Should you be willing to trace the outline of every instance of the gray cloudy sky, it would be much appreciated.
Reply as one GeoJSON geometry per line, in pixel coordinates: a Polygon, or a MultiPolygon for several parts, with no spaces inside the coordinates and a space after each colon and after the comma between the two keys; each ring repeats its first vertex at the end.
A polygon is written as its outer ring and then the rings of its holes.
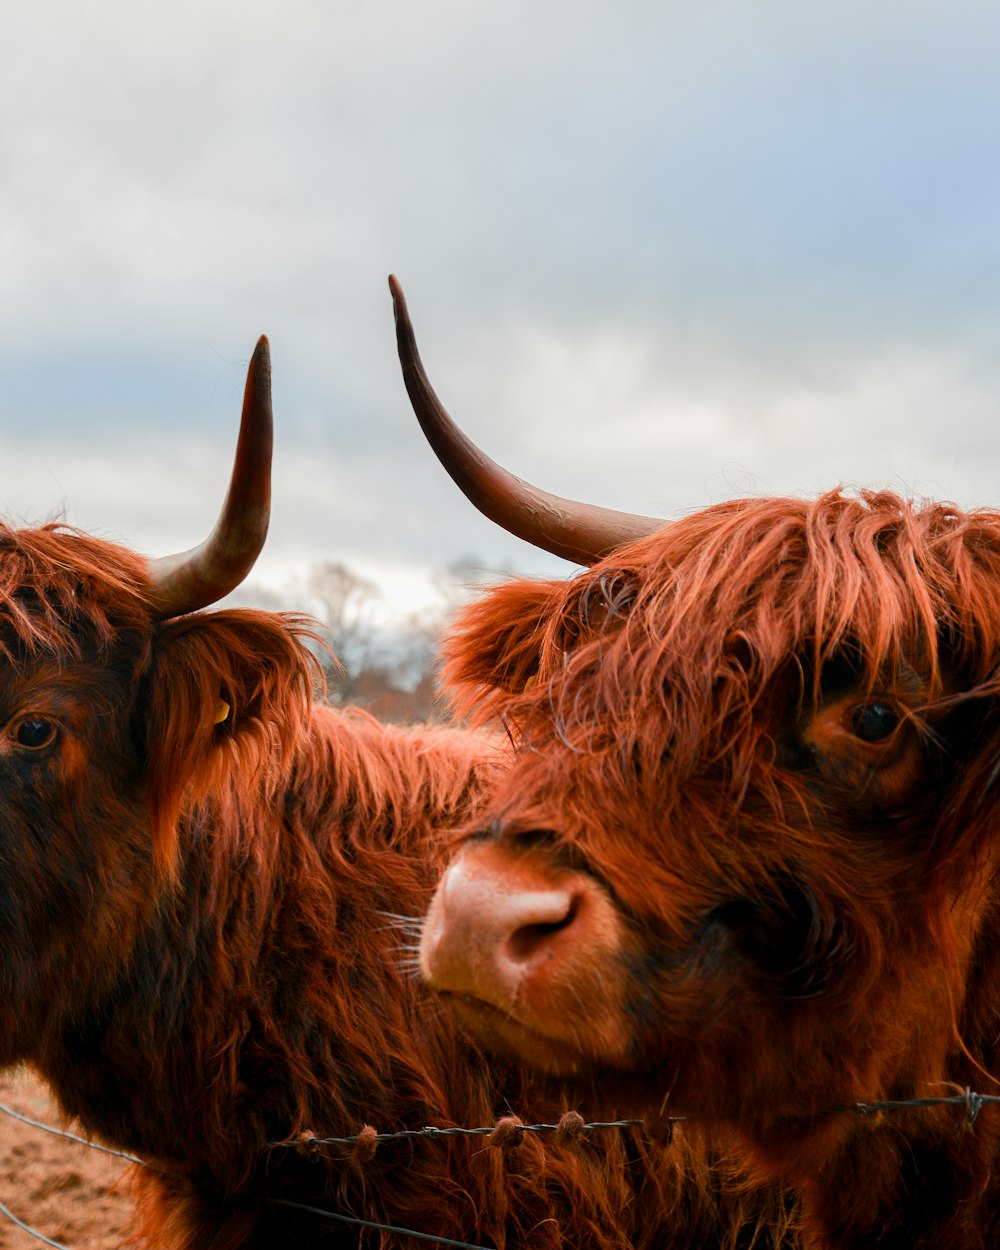
{"type": "Polygon", "coordinates": [[[812,493],[837,483],[885,484],[970,505],[1000,501],[1000,6],[966,0],[809,3],[802,0],[615,0],[413,0],[403,3],[267,0],[11,0],[0,13],[0,489],[8,515],[34,521],[54,514],[153,553],[190,546],[213,524],[227,475],[247,358],[260,331],[272,339],[277,428],[275,514],[261,575],[279,585],[286,569],[335,558],[405,591],[420,572],[468,555],[533,571],[564,569],[474,515],[422,444],[398,378],[386,274],[401,275],[431,378],[470,434],[514,471],[554,491],[665,517],[738,493],[812,493]]]}

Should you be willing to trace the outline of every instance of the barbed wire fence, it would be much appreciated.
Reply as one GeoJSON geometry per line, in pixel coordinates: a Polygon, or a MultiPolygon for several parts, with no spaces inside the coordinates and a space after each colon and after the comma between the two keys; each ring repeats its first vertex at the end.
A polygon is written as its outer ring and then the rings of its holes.
{"type": "MultiPolygon", "coordinates": [[[[501,1117],[492,1126],[439,1128],[430,1125],[420,1129],[379,1132],[369,1125],[354,1135],[322,1137],[309,1133],[267,1143],[267,1150],[291,1149],[306,1154],[321,1154],[326,1147],[352,1147],[355,1162],[373,1160],[379,1145],[393,1142],[464,1137],[486,1139],[486,1145],[503,1150],[517,1146],[525,1134],[551,1134],[558,1144],[570,1144],[592,1133],[645,1127],[644,1119],[587,1121],[577,1112],[566,1112],[557,1123],[524,1124],[515,1116],[501,1117]]],[[[967,1086],[961,1093],[907,1100],[864,1101],[830,1107],[820,1115],[851,1114],[866,1117],[883,1113],[944,1107],[965,1108],[965,1122],[971,1129],[984,1107],[1000,1103],[1000,1095],[982,1095],[967,1086]]],[[[462,1250],[487,1250],[491,1248],[389,1224],[367,1220],[277,1197],[273,1204],[315,1215],[324,1219],[374,1231],[390,1232],[413,1239],[462,1250]]],[[[171,1176],[170,1172],[139,1157],[32,1118],[0,1102],[0,1113],[43,1131],[144,1168],[171,1176]]],[[[0,1215],[42,1243],[57,1250],[72,1250],[27,1224],[0,1201],[0,1215]]],[[[692,1121],[693,1116],[664,1116],[657,1125],[669,1141],[674,1125],[692,1121]]]]}

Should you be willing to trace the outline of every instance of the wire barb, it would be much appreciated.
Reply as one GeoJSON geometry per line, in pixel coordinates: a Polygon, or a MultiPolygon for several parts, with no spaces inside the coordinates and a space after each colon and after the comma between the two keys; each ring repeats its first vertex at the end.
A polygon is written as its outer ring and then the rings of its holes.
{"type": "Polygon", "coordinates": [[[970,1126],[974,1123],[985,1102],[985,1097],[971,1090],[971,1088],[967,1087],[965,1093],[967,1108],[967,1122],[970,1126]]]}

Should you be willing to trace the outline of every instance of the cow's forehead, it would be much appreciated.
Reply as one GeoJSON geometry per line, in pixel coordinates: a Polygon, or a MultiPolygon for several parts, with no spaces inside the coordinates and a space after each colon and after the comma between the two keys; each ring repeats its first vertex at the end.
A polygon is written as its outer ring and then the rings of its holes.
{"type": "Polygon", "coordinates": [[[820,660],[824,647],[856,644],[875,662],[896,662],[899,648],[910,648],[921,638],[932,639],[942,624],[993,640],[994,607],[1000,600],[1000,517],[991,512],[963,513],[946,504],[914,504],[886,491],[852,496],[833,491],[817,500],[757,499],[735,501],[688,516],[594,566],[569,590],[567,606],[584,637],[628,631],[630,646],[660,647],[664,654],[699,655],[742,642],[765,652],[814,647],[820,660]],[[670,642],[684,645],[672,653],[670,642]]]}
{"type": "Polygon", "coordinates": [[[508,703],[506,711],[532,741],[621,755],[682,740],[700,761],[706,740],[724,736],[736,751],[736,739],[768,730],[772,693],[819,698],[831,669],[850,661],[852,679],[870,688],[915,673],[926,683],[927,700],[936,699],[958,680],[967,686],[994,688],[1000,661],[1000,515],[990,512],[961,513],[949,505],[912,503],[888,492],[849,495],[833,491],[817,500],[767,499],[734,501],[674,522],[658,533],[622,549],[571,581],[546,627],[537,680],[508,703]]]}
{"type": "Polygon", "coordinates": [[[105,541],[54,524],[34,529],[16,529],[0,524],[0,652],[9,660],[27,660],[33,655],[71,655],[95,647],[106,650],[124,631],[151,634],[152,614],[149,605],[147,563],[141,556],[105,541]]]}

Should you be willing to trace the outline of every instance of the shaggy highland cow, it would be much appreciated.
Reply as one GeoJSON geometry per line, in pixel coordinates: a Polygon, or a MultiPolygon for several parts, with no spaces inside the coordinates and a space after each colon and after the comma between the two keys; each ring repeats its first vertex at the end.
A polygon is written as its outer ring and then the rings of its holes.
{"type": "Polygon", "coordinates": [[[440,456],[475,503],[522,538],[590,566],[570,581],[514,581],[491,590],[461,614],[446,648],[445,680],[462,712],[506,725],[518,749],[441,882],[424,924],[423,975],[482,1039],[585,1092],[656,1118],[665,1106],[689,1117],[752,1178],[793,1188],[805,1247],[970,1250],[1000,1245],[1000,1108],[930,1107],[856,1115],[853,1104],[1000,1092],[1000,513],[910,502],[888,492],[732,501],[670,523],[575,505],[510,478],[458,433],[424,378],[399,290],[395,289],[401,356],[413,404],[440,456]]]}

